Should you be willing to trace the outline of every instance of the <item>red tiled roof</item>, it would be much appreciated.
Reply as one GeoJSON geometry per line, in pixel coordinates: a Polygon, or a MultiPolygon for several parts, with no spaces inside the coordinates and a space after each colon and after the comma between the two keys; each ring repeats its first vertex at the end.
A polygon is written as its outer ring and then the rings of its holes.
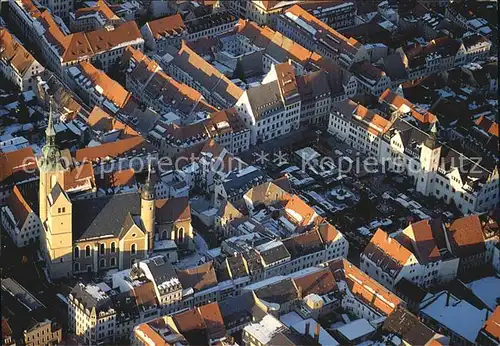
{"type": "Polygon", "coordinates": [[[500,340],[500,306],[497,306],[495,310],[492,315],[489,316],[483,327],[484,331],[489,335],[494,337],[497,341],[500,340]]]}
{"type": "Polygon", "coordinates": [[[87,119],[87,123],[95,130],[107,132],[113,130],[122,130],[122,135],[119,137],[123,139],[139,135],[134,129],[127,125],[123,123],[119,120],[111,116],[106,112],[99,107],[95,105],[93,109],[87,119]]]}
{"type": "Polygon", "coordinates": [[[99,86],[103,90],[102,94],[107,98],[117,105],[118,107],[123,108],[132,95],[117,82],[108,76],[105,72],[98,69],[94,67],[91,63],[85,61],[81,61],[80,66],[81,72],[91,81],[93,86],[99,86]]]}
{"type": "Polygon", "coordinates": [[[129,152],[133,150],[139,150],[143,148],[147,149],[152,148],[141,136],[137,136],[126,139],[120,140],[114,142],[103,144],[99,146],[80,149],[73,153],[74,158],[78,162],[90,161],[92,162],[107,158],[108,157],[117,157],[129,152]]]}
{"type": "Polygon", "coordinates": [[[91,188],[95,187],[95,182],[93,166],[91,162],[86,162],[81,165],[76,166],[70,170],[64,172],[64,190],[66,191],[77,190],[81,187],[91,188]]]}
{"type": "Polygon", "coordinates": [[[302,292],[302,298],[310,294],[314,294],[323,295],[334,291],[337,289],[337,285],[332,273],[327,267],[321,271],[315,272],[299,278],[295,278],[294,281],[296,285],[302,292]]]}
{"type": "MultiPolygon", "coordinates": [[[[441,225],[441,223],[436,221],[432,223],[428,220],[423,220],[418,222],[410,224],[407,230],[412,232],[412,236],[409,237],[414,240],[414,244],[416,256],[421,264],[425,264],[436,261],[440,260],[441,258],[433,232],[432,227],[437,227],[441,225]]],[[[442,231],[436,228],[435,232],[440,232],[442,231]]]]}
{"type": "Polygon", "coordinates": [[[208,262],[199,266],[186,269],[178,272],[177,274],[183,288],[185,289],[192,288],[196,292],[212,287],[218,284],[213,262],[208,262]]]}
{"type": "Polygon", "coordinates": [[[154,39],[160,39],[161,37],[173,35],[180,33],[186,29],[181,15],[177,13],[177,14],[170,16],[158,19],[151,21],[146,24],[150,29],[152,33],[154,39]]]}
{"type": "Polygon", "coordinates": [[[451,224],[446,226],[446,231],[453,250],[459,257],[464,257],[474,255],[485,251],[485,241],[481,223],[478,215],[471,215],[454,220],[451,224]]]}
{"type": "Polygon", "coordinates": [[[296,216],[299,215],[302,217],[302,220],[298,219],[296,221],[299,226],[304,226],[308,225],[312,221],[316,214],[313,208],[308,205],[301,199],[297,195],[293,195],[291,199],[287,202],[285,206],[285,210],[289,216],[296,220],[296,216]]]}
{"type": "Polygon", "coordinates": [[[146,323],[143,323],[136,327],[135,336],[140,339],[143,343],[144,345],[148,345],[151,344],[157,346],[170,346],[170,344],[165,341],[163,337],[162,337],[150,326],[146,323]]]}
{"type": "Polygon", "coordinates": [[[167,222],[167,223],[180,221],[187,220],[191,219],[191,213],[188,198],[186,197],[180,197],[176,198],[172,198],[156,200],[155,202],[156,210],[156,222],[167,222]]]}
{"type": "Polygon", "coordinates": [[[406,99],[400,96],[388,88],[382,94],[379,98],[379,103],[386,103],[390,105],[397,110],[404,111],[409,111],[414,118],[421,123],[428,124],[436,122],[437,120],[436,116],[430,112],[423,109],[418,108],[412,103],[406,99]]]}
{"type": "Polygon", "coordinates": [[[7,178],[13,174],[24,169],[28,170],[32,170],[36,169],[37,165],[33,152],[32,147],[27,147],[22,149],[15,151],[4,153],[0,151],[0,182],[4,181],[7,178]]]}
{"type": "Polygon", "coordinates": [[[337,281],[337,282],[341,279],[345,280],[351,292],[366,304],[386,315],[386,316],[393,312],[397,307],[404,304],[404,302],[394,294],[358,268],[345,259],[340,259],[329,262],[329,267],[337,281]]]}
{"type": "Polygon", "coordinates": [[[475,122],[476,125],[488,133],[494,136],[499,137],[499,127],[498,123],[494,122],[483,116],[480,116],[475,122]]]}
{"type": "Polygon", "coordinates": [[[392,276],[396,276],[405,265],[413,254],[396,240],[390,237],[387,233],[380,229],[378,229],[363,252],[364,255],[384,271],[389,273],[392,276]]]}
{"type": "Polygon", "coordinates": [[[22,195],[16,184],[8,198],[7,204],[12,213],[18,222],[21,228],[29,214],[33,212],[32,208],[30,207],[22,195]]]}
{"type": "Polygon", "coordinates": [[[22,44],[17,41],[5,28],[0,27],[0,60],[4,60],[7,64],[11,66],[22,76],[24,75],[35,60],[33,56],[24,48],[22,44]]]}
{"type": "Polygon", "coordinates": [[[205,322],[207,329],[208,335],[210,339],[218,339],[222,338],[226,335],[226,331],[223,319],[217,302],[213,302],[202,306],[198,308],[199,313],[205,322]]]}
{"type": "Polygon", "coordinates": [[[79,18],[80,16],[89,14],[90,13],[100,13],[106,19],[110,21],[113,20],[118,20],[119,18],[109,7],[103,0],[98,0],[95,6],[89,7],[85,7],[75,10],[74,15],[75,13],[75,18],[79,18]]]}

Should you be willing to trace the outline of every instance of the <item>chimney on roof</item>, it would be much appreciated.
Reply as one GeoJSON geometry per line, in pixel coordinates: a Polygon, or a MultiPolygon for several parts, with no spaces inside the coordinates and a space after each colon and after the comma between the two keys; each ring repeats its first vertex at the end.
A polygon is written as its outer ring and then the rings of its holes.
{"type": "Polygon", "coordinates": [[[447,291],[446,304],[445,306],[449,306],[449,303],[450,295],[449,291],[447,291]]]}
{"type": "Polygon", "coordinates": [[[308,320],[305,325],[305,334],[306,336],[309,335],[310,329],[310,323],[308,320]]]}
{"type": "Polygon", "coordinates": [[[316,324],[314,334],[314,338],[315,342],[319,344],[319,342],[320,328],[321,328],[319,323],[316,322],[316,324]]]}

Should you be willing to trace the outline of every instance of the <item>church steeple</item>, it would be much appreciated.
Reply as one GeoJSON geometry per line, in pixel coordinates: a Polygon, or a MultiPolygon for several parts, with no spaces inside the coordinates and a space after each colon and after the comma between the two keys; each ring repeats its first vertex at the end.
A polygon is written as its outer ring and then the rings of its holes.
{"type": "Polygon", "coordinates": [[[148,164],[148,172],[147,179],[141,193],[143,201],[144,200],[148,200],[146,201],[154,200],[155,198],[155,190],[153,185],[151,181],[151,161],[149,161],[148,164]]]}
{"type": "Polygon", "coordinates": [[[53,121],[52,102],[52,96],[50,96],[49,107],[49,112],[48,125],[45,131],[46,137],[46,143],[42,150],[43,157],[42,158],[42,167],[39,168],[47,171],[56,171],[64,169],[61,163],[61,154],[56,144],[56,133],[54,127],[53,121]]]}
{"type": "Polygon", "coordinates": [[[141,219],[148,236],[148,250],[152,250],[154,246],[155,234],[155,193],[154,186],[151,181],[151,161],[149,161],[148,166],[148,174],[146,182],[141,192],[141,219]]]}
{"type": "Polygon", "coordinates": [[[431,149],[434,149],[439,146],[438,145],[437,138],[438,140],[438,132],[437,121],[431,125],[430,134],[425,141],[425,143],[424,143],[427,147],[431,149]]]}

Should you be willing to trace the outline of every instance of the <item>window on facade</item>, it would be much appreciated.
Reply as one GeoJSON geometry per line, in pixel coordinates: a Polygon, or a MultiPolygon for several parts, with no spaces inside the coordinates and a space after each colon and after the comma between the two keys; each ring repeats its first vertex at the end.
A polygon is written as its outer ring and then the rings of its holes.
{"type": "Polygon", "coordinates": [[[101,243],[99,247],[100,251],[100,254],[103,255],[105,254],[105,244],[103,243],[101,243]]]}
{"type": "Polygon", "coordinates": [[[130,249],[131,254],[136,254],[136,244],[132,244],[131,247],[131,251],[130,249]]]}
{"type": "Polygon", "coordinates": [[[103,259],[101,259],[99,264],[100,268],[106,267],[105,266],[105,260],[103,259]]]}
{"type": "Polygon", "coordinates": [[[85,249],[85,255],[86,257],[90,257],[91,255],[91,248],[88,244],[85,249]]]}
{"type": "Polygon", "coordinates": [[[110,259],[110,266],[115,266],[116,264],[116,257],[115,259],[114,257],[110,259]]]}
{"type": "Polygon", "coordinates": [[[74,271],[76,272],[80,271],[80,263],[76,262],[74,264],[74,271]]]}
{"type": "Polygon", "coordinates": [[[80,251],[79,247],[75,247],[74,250],[74,258],[77,259],[80,257],[80,251]]]}
{"type": "Polygon", "coordinates": [[[111,245],[111,253],[115,253],[116,251],[116,246],[115,242],[112,242],[111,245]]]}

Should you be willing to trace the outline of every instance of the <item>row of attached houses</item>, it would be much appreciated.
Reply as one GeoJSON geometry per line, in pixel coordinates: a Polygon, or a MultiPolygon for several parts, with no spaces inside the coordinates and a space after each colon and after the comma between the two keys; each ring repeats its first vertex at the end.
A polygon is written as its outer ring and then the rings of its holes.
{"type": "Polygon", "coordinates": [[[385,169],[397,171],[408,176],[413,180],[416,190],[427,196],[431,195],[443,199],[445,203],[454,203],[464,214],[487,211],[498,206],[500,198],[496,186],[498,182],[498,171],[495,165],[485,167],[454,149],[438,141],[435,115],[412,104],[402,97],[388,89],[380,98],[381,105],[385,107],[390,116],[377,114],[351,101],[346,101],[332,110],[328,131],[332,134],[354,146],[357,150],[376,159],[385,169]],[[431,127],[430,135],[421,129],[427,130],[431,127]]]}
{"type": "Polygon", "coordinates": [[[493,257],[495,247],[499,240],[498,229],[491,229],[491,221],[498,222],[487,215],[473,215],[457,219],[446,225],[440,219],[426,220],[412,223],[399,234],[393,237],[380,229],[375,233],[370,242],[361,255],[361,269],[389,289],[394,290],[398,282],[404,278],[421,287],[428,288],[454,280],[458,276],[463,275],[489,264],[493,257]]]}
{"type": "Polygon", "coordinates": [[[135,21],[126,22],[114,28],[104,28],[89,32],[78,32],[72,34],[59,17],[53,16],[50,11],[40,12],[32,1],[11,0],[10,5],[13,21],[27,39],[41,50],[46,66],[62,78],[64,68],[77,64],[82,61],[88,61],[98,65],[103,71],[108,71],[119,59],[127,45],[143,51],[144,41],[135,21]]]}
{"type": "Polygon", "coordinates": [[[238,18],[229,12],[222,11],[186,21],[183,20],[180,14],[177,14],[148,22],[141,28],[141,32],[145,40],[145,44],[147,48],[153,51],[163,51],[167,46],[172,45],[180,47],[182,39],[188,42],[204,38],[213,38],[233,31],[235,26],[239,22],[238,18]]]}
{"type": "Polygon", "coordinates": [[[18,42],[16,38],[4,28],[0,27],[0,72],[5,78],[13,83],[21,92],[33,89],[36,83],[35,76],[42,73],[44,71],[44,67],[23,47],[22,43],[18,42]]]}

